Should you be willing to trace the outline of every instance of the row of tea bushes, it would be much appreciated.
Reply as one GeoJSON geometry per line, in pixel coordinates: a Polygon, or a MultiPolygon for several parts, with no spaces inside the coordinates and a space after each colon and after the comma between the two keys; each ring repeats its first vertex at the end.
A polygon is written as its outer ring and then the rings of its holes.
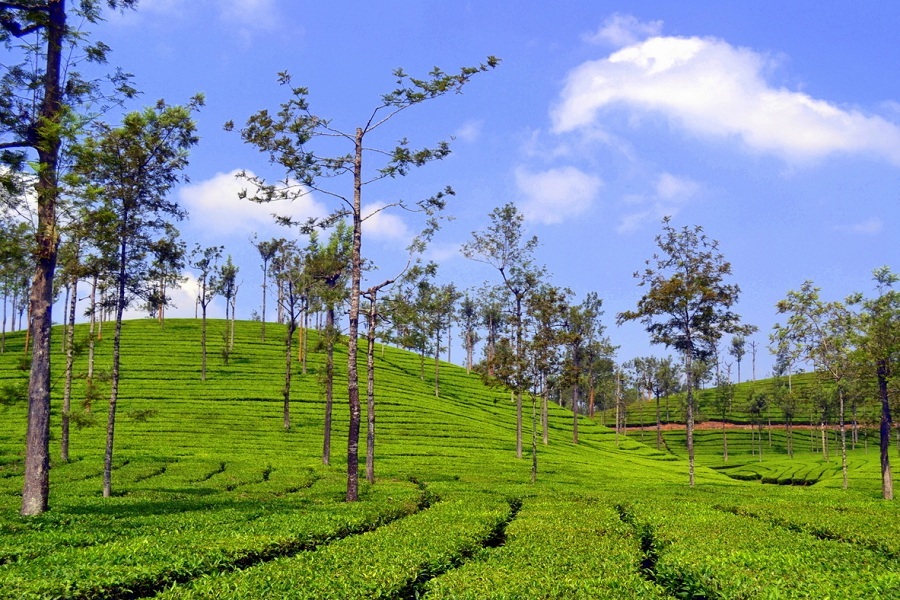
{"type": "Polygon", "coordinates": [[[628,517],[646,536],[655,579],[678,597],[730,598],[900,598],[900,569],[895,561],[867,549],[790,530],[756,519],[706,506],[687,497],[643,499],[622,508],[628,517]]]}
{"type": "Polygon", "coordinates": [[[664,590],[642,575],[643,556],[639,539],[627,524],[622,522],[612,505],[595,497],[582,497],[549,495],[525,499],[517,518],[507,527],[505,544],[499,548],[487,551],[478,560],[467,563],[462,568],[428,582],[426,599],[538,598],[583,598],[587,599],[666,598],[664,590]]]}
{"type": "Polygon", "coordinates": [[[495,537],[513,515],[514,506],[501,496],[474,492],[438,502],[428,509],[365,534],[345,538],[311,552],[304,552],[232,573],[201,578],[186,585],[175,585],[158,596],[167,599],[228,598],[302,598],[319,599],[416,597],[422,584],[437,574],[454,568],[478,552],[495,537]]]}
{"type": "Polygon", "coordinates": [[[5,515],[0,530],[0,587],[0,598],[91,598],[148,595],[180,581],[187,581],[208,573],[220,573],[308,550],[339,539],[372,530],[420,510],[423,499],[423,490],[408,482],[384,482],[366,491],[360,503],[344,503],[340,493],[344,481],[330,477],[299,494],[289,496],[220,494],[189,499],[163,501],[136,495],[114,498],[81,499],[77,507],[60,507],[38,518],[26,519],[5,515]]]}

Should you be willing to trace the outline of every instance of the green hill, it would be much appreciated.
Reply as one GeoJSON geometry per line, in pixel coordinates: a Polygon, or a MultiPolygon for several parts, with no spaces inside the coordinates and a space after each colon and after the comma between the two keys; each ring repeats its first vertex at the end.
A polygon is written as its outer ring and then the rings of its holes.
{"type": "MultiPolygon", "coordinates": [[[[269,323],[266,343],[259,340],[259,323],[238,322],[235,351],[226,365],[218,353],[225,323],[211,321],[208,380],[200,382],[199,321],[170,319],[163,328],[150,320],[125,323],[112,498],[100,497],[107,405],[96,400],[83,428],[73,428],[69,463],[54,462],[51,474],[51,511],[37,518],[18,517],[26,407],[17,393],[28,374],[22,369],[23,335],[8,334],[5,353],[0,356],[0,389],[5,390],[0,423],[0,595],[5,598],[400,598],[859,597],[900,598],[900,540],[896,504],[881,501],[877,454],[853,453],[850,489],[844,491],[816,453],[795,457],[790,470],[800,487],[760,484],[764,469],[784,469],[785,458],[772,451],[745,460],[736,445],[733,477],[716,468],[698,467],[697,487],[690,490],[677,432],[667,433],[667,447],[657,451],[653,434],[641,443],[634,432],[619,437],[598,423],[581,418],[578,445],[571,443],[571,413],[551,406],[549,446],[538,441],[538,482],[530,483],[530,405],[526,420],[526,458],[515,458],[515,412],[508,393],[484,387],[476,376],[448,363],[441,366],[440,397],[435,397],[432,368],[421,378],[418,357],[390,347],[376,349],[376,484],[363,484],[360,503],[344,503],[347,411],[341,378],[347,355],[337,355],[338,376],[331,466],[321,464],[324,400],[317,378],[323,367],[323,354],[311,352],[306,375],[295,373],[289,431],[282,427],[283,329],[269,323]]],[[[53,457],[58,456],[59,407],[63,381],[60,335],[55,335],[53,457]]],[[[717,467],[714,436],[700,446],[699,463],[717,467]]],[[[108,369],[111,341],[105,338],[98,347],[97,368],[108,369]]],[[[73,404],[84,398],[84,378],[76,378],[73,404]]],[[[87,358],[80,354],[75,372],[84,373],[87,358]]]]}

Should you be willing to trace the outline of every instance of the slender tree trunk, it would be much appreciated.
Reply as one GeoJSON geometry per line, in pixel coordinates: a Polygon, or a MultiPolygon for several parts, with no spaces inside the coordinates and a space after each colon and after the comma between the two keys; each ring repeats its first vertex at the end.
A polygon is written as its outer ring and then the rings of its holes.
{"type": "Polygon", "coordinates": [[[888,364],[886,359],[879,359],[877,366],[877,375],[881,407],[880,432],[880,458],[882,478],[882,495],[885,500],[893,500],[893,487],[889,456],[890,434],[892,424],[887,384],[888,376],[888,364]]]}
{"type": "Polygon", "coordinates": [[[848,484],[847,448],[846,438],[845,417],[845,401],[843,392],[838,383],[839,411],[839,426],[840,432],[841,454],[842,482],[842,488],[847,490],[848,484]]]}
{"type": "Polygon", "coordinates": [[[662,444],[661,416],[660,401],[660,394],[655,394],[656,400],[656,447],[658,451],[661,450],[662,444]]]}
{"type": "Polygon", "coordinates": [[[821,449],[823,454],[823,458],[826,462],[829,460],[827,446],[826,424],[823,419],[820,426],[821,436],[821,449]]]}
{"type": "Polygon", "coordinates": [[[434,392],[435,398],[439,398],[439,365],[440,355],[440,336],[438,332],[435,341],[434,371],[434,392]]]}
{"type": "Polygon", "coordinates": [[[686,421],[686,440],[689,463],[689,483],[690,487],[694,487],[695,483],[695,469],[694,454],[693,431],[694,426],[693,401],[693,383],[692,356],[688,353],[686,359],[687,402],[686,421]]]}
{"type": "MultiPolygon", "coordinates": [[[[523,337],[522,308],[522,294],[516,294],[516,360],[517,358],[516,372],[517,378],[522,379],[519,377],[522,366],[523,347],[522,349],[523,337]]],[[[520,459],[523,457],[522,446],[522,432],[523,426],[522,399],[520,382],[517,381],[515,397],[516,397],[516,457],[520,459]]]]}
{"type": "MultiPolygon", "coordinates": [[[[207,306],[204,300],[201,304],[202,310],[201,333],[201,381],[206,381],[207,361],[207,306]]],[[[204,295],[205,293],[205,283],[204,285],[204,295]]]]}
{"type": "Polygon", "coordinates": [[[348,391],[349,419],[347,473],[348,475],[346,501],[358,501],[358,447],[360,423],[360,406],[357,367],[360,291],[362,260],[361,248],[362,228],[361,204],[363,133],[362,128],[357,128],[355,139],[353,213],[353,239],[351,259],[351,281],[348,338],[348,391]]]}
{"type": "Polygon", "coordinates": [[[8,296],[8,292],[4,292],[2,314],[2,331],[0,331],[0,353],[5,353],[5,343],[7,320],[7,312],[8,296]]]}
{"type": "Polygon", "coordinates": [[[293,354],[292,345],[296,321],[291,314],[287,326],[287,332],[285,340],[285,373],[283,390],[283,426],[285,430],[290,430],[290,400],[293,354]]]}
{"type": "Polygon", "coordinates": [[[542,404],[541,409],[542,430],[543,444],[548,446],[549,442],[549,410],[548,406],[549,402],[548,397],[548,391],[546,387],[546,378],[542,373],[541,380],[541,384],[542,388],[541,399],[542,404]]]}
{"type": "Polygon", "coordinates": [[[578,385],[577,384],[573,386],[572,395],[572,404],[573,426],[573,444],[579,444],[578,435],[578,413],[579,391],[578,385]]]}
{"type": "Polygon", "coordinates": [[[722,425],[723,441],[723,462],[728,462],[728,454],[727,433],[725,419],[725,415],[723,415],[722,425]]]}
{"type": "Polygon", "coordinates": [[[65,382],[63,394],[63,407],[61,418],[60,456],[62,461],[69,462],[69,456],[71,396],[74,360],[74,338],[77,297],[77,278],[73,278],[70,302],[68,307],[66,357],[65,382]]]}
{"type": "Polygon", "coordinates": [[[375,339],[377,320],[377,305],[374,295],[369,306],[367,341],[367,427],[366,450],[366,478],[369,483],[375,483],[374,462],[375,438],[375,394],[374,390],[375,380],[375,368],[374,361],[375,339]]]}
{"type": "Polygon", "coordinates": [[[49,504],[50,437],[51,343],[53,280],[57,258],[56,206],[59,194],[57,184],[60,141],[58,128],[49,126],[59,121],[61,101],[61,70],[62,43],[66,28],[65,0],[47,3],[46,20],[47,49],[43,99],[39,115],[45,125],[37,130],[38,142],[36,146],[40,167],[36,187],[38,220],[36,239],[35,262],[36,266],[29,297],[29,332],[33,341],[28,393],[29,398],[21,514],[25,516],[37,515],[47,511],[49,504]]]}
{"type": "Polygon", "coordinates": [[[268,273],[267,264],[264,260],[263,272],[262,295],[262,304],[261,327],[261,341],[265,341],[266,310],[267,283],[268,273]]]}
{"type": "Polygon", "coordinates": [[[301,371],[303,375],[307,374],[308,337],[309,331],[309,305],[308,301],[305,310],[303,311],[302,324],[303,331],[301,345],[302,343],[302,350],[301,371]]]}
{"type": "Polygon", "coordinates": [[[537,445],[537,403],[536,396],[533,389],[531,396],[532,404],[532,429],[531,452],[532,456],[531,475],[531,483],[535,484],[538,468],[537,445]]]}
{"type": "Polygon", "coordinates": [[[335,316],[334,307],[329,307],[326,312],[326,324],[325,328],[326,344],[325,392],[326,398],[324,425],[323,454],[322,459],[324,465],[330,465],[330,460],[333,404],[334,347],[335,327],[334,322],[335,316]]]}
{"type": "Polygon", "coordinates": [[[92,284],[90,298],[90,316],[89,327],[88,350],[88,367],[87,378],[88,388],[92,384],[94,371],[95,337],[95,325],[97,321],[97,308],[96,295],[99,275],[95,274],[92,279],[92,284]]]}
{"type": "MultiPolygon", "coordinates": [[[[108,499],[112,494],[111,477],[113,456],[115,424],[120,374],[120,352],[122,323],[125,304],[125,296],[127,264],[127,248],[123,235],[123,240],[120,246],[118,285],[118,292],[116,306],[116,320],[113,347],[113,355],[111,381],[111,392],[108,410],[107,434],[103,476],[103,497],[108,499]]],[[[127,211],[123,219],[123,223],[128,223],[127,211]]]]}

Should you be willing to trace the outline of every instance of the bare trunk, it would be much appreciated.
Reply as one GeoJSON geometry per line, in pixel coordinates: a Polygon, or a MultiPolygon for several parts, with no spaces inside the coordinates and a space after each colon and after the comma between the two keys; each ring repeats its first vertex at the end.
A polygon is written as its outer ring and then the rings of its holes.
{"type": "MultiPolygon", "coordinates": [[[[120,353],[122,321],[125,305],[125,295],[127,264],[127,247],[123,237],[120,247],[117,302],[116,303],[116,320],[113,347],[113,355],[111,381],[111,392],[108,410],[107,434],[103,476],[103,497],[107,498],[112,495],[111,476],[113,456],[115,424],[120,374],[120,353]]],[[[123,218],[123,223],[128,223],[127,211],[123,218]]]]}
{"type": "Polygon", "coordinates": [[[374,391],[375,377],[374,355],[377,312],[377,305],[374,296],[371,302],[368,318],[367,349],[367,428],[366,451],[366,478],[369,483],[375,483],[374,464],[375,434],[375,395],[374,391]]]}
{"type": "Polygon", "coordinates": [[[65,382],[63,396],[63,407],[61,417],[60,457],[62,461],[68,462],[69,456],[71,395],[74,363],[74,338],[77,297],[77,277],[72,281],[72,291],[68,308],[67,331],[65,382]]]}
{"type": "Polygon", "coordinates": [[[686,440],[689,463],[689,486],[694,488],[695,482],[694,447],[693,438],[694,417],[693,410],[693,381],[692,358],[689,352],[686,356],[687,405],[686,418],[686,440]]]}
{"type": "Polygon", "coordinates": [[[361,248],[362,226],[361,204],[363,133],[362,128],[357,128],[355,139],[353,215],[353,245],[351,257],[351,281],[348,338],[348,390],[349,420],[347,466],[347,501],[359,501],[358,481],[358,447],[360,423],[360,407],[357,366],[360,291],[362,260],[361,248]]]}
{"type": "Polygon", "coordinates": [[[201,335],[201,381],[206,381],[207,359],[207,320],[206,316],[207,312],[206,302],[201,302],[202,308],[201,335]]]}
{"type": "Polygon", "coordinates": [[[61,63],[63,35],[66,29],[66,9],[64,0],[47,3],[47,47],[43,102],[39,112],[46,126],[38,128],[37,154],[40,166],[36,188],[38,219],[35,258],[36,267],[29,296],[29,334],[33,338],[32,359],[28,390],[29,399],[21,515],[26,516],[38,515],[46,511],[49,505],[49,459],[51,374],[50,370],[53,282],[57,256],[56,206],[59,193],[57,183],[60,142],[57,129],[48,125],[58,122],[61,102],[61,63]]]}
{"type": "Polygon", "coordinates": [[[97,309],[96,296],[98,280],[98,275],[94,274],[92,281],[90,300],[90,319],[88,345],[88,366],[87,379],[89,386],[92,381],[94,369],[95,337],[95,325],[97,322],[97,309]]]}
{"type": "Polygon", "coordinates": [[[579,392],[578,385],[574,385],[572,393],[572,404],[573,426],[573,443],[578,444],[578,412],[579,392]]]}
{"type": "Polygon", "coordinates": [[[326,356],[325,389],[326,401],[324,423],[323,450],[322,460],[324,465],[330,465],[330,460],[333,404],[334,347],[334,320],[335,314],[333,308],[329,307],[326,313],[326,324],[325,328],[326,342],[326,356]]]}
{"type": "Polygon", "coordinates": [[[265,342],[266,309],[267,284],[268,274],[267,263],[264,262],[263,270],[262,297],[261,331],[261,341],[265,342]]]}
{"type": "Polygon", "coordinates": [[[847,447],[846,439],[845,416],[845,403],[844,394],[839,385],[838,387],[839,405],[839,426],[840,432],[841,454],[842,484],[842,489],[847,489],[848,485],[847,447]]]}
{"type": "Polygon", "coordinates": [[[541,409],[542,431],[543,443],[548,446],[549,443],[549,423],[548,392],[546,386],[546,380],[544,376],[542,376],[542,391],[541,398],[542,404],[541,409]]]}
{"type": "Polygon", "coordinates": [[[293,361],[292,346],[294,331],[296,328],[296,322],[292,317],[288,323],[288,327],[285,342],[285,373],[283,391],[283,426],[285,430],[290,430],[290,394],[291,388],[292,366],[293,361]]]}
{"type": "MultiPolygon", "coordinates": [[[[516,373],[518,379],[522,363],[523,347],[522,299],[521,294],[516,294],[516,356],[517,360],[516,373]]],[[[522,430],[523,426],[522,399],[519,381],[517,381],[516,398],[516,457],[520,459],[523,457],[522,448],[522,430]]]]}
{"type": "Polygon", "coordinates": [[[879,359],[877,367],[877,374],[881,407],[880,432],[880,458],[882,478],[882,495],[885,500],[893,500],[893,487],[889,456],[890,434],[892,424],[887,384],[888,366],[886,359],[879,359]]]}
{"type": "Polygon", "coordinates": [[[656,397],[656,431],[657,435],[656,440],[656,446],[657,450],[661,450],[662,444],[661,416],[660,405],[660,396],[657,392],[656,397]]]}

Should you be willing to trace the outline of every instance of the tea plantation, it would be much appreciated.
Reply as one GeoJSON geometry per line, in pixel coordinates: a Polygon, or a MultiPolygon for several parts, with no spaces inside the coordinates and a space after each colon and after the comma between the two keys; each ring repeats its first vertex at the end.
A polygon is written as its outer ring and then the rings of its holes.
{"type": "MultiPolygon", "coordinates": [[[[538,482],[530,483],[530,403],[527,410],[526,459],[515,458],[515,414],[508,392],[484,387],[478,377],[450,364],[441,365],[440,397],[435,397],[432,367],[420,374],[419,357],[390,347],[376,347],[376,484],[363,484],[359,503],[345,503],[347,407],[338,380],[331,465],[322,465],[324,398],[317,378],[323,369],[323,354],[311,351],[306,375],[296,361],[289,430],[282,425],[283,329],[268,323],[266,342],[260,341],[260,323],[238,322],[235,350],[226,364],[218,353],[225,322],[212,321],[208,378],[200,381],[199,320],[169,320],[163,328],[151,320],[125,323],[112,499],[100,496],[107,407],[101,399],[84,412],[86,355],[77,357],[73,400],[81,427],[73,427],[69,462],[54,461],[51,473],[51,510],[40,517],[19,517],[26,408],[22,395],[24,335],[8,333],[0,369],[0,598],[784,598],[900,598],[900,530],[897,503],[881,501],[877,448],[874,439],[850,452],[850,488],[842,491],[839,456],[827,461],[796,431],[794,459],[785,456],[781,430],[751,445],[749,431],[728,432],[730,462],[721,459],[721,431],[697,431],[697,486],[689,489],[682,431],[666,431],[664,448],[657,450],[653,428],[621,435],[585,417],[579,424],[579,445],[571,442],[571,412],[551,406],[549,446],[538,441],[538,482]]],[[[55,334],[53,456],[57,458],[64,363],[59,331],[55,334]]],[[[98,344],[97,370],[109,368],[111,339],[98,344]]],[[[340,379],[346,355],[335,358],[340,379]]]]}

